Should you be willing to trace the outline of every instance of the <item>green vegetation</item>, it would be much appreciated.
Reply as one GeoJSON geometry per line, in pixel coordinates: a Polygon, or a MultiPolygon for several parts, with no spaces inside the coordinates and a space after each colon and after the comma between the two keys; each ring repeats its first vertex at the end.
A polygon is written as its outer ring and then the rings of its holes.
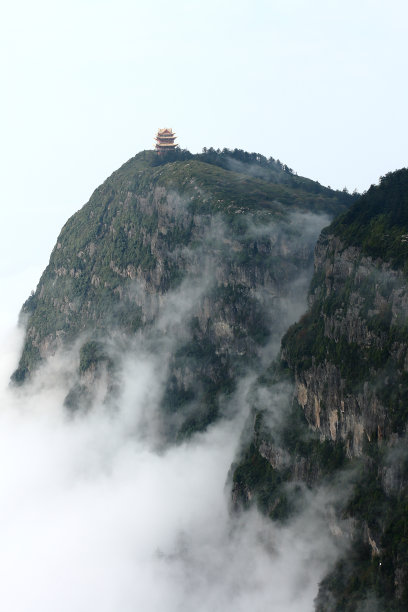
{"type": "Polygon", "coordinates": [[[328,233],[332,232],[339,236],[345,244],[359,246],[364,254],[390,262],[395,268],[403,268],[406,273],[408,269],[408,169],[402,169],[382,177],[379,186],[373,186],[345,213],[330,226],[328,233]]]}
{"type": "Polygon", "coordinates": [[[244,448],[232,470],[233,491],[238,506],[247,509],[253,504],[262,512],[274,520],[286,521],[298,510],[302,499],[302,492],[297,479],[301,478],[310,487],[323,482],[329,482],[334,473],[347,465],[344,445],[340,442],[336,443],[330,440],[321,440],[318,435],[310,430],[301,408],[295,403],[291,406],[287,406],[280,424],[274,423],[273,434],[267,424],[267,414],[263,411],[255,411],[251,416],[251,420],[254,424],[252,439],[244,448]],[[275,450],[283,459],[274,467],[261,452],[262,445],[275,450]]]}
{"type": "Polygon", "coordinates": [[[319,182],[313,181],[304,177],[300,177],[290,168],[282,162],[271,157],[267,158],[259,153],[249,153],[240,149],[229,150],[225,148],[222,150],[215,150],[212,148],[204,148],[202,154],[195,156],[201,161],[218,166],[227,170],[232,170],[240,173],[259,178],[268,182],[288,185],[292,188],[337,199],[340,202],[347,206],[358,197],[358,194],[349,195],[347,190],[339,191],[334,191],[327,187],[322,186],[319,182]]]}
{"type": "Polygon", "coordinates": [[[380,371],[385,378],[385,371],[392,370],[395,364],[391,353],[392,343],[392,336],[381,346],[362,346],[354,342],[349,342],[346,337],[342,335],[338,338],[334,339],[326,336],[324,332],[324,321],[316,304],[312,311],[303,316],[299,322],[291,327],[282,339],[282,344],[287,364],[298,372],[302,372],[327,361],[335,365],[338,369],[345,384],[345,392],[351,392],[361,385],[373,375],[373,371],[380,371]]]}
{"type": "MultiPolygon", "coordinates": [[[[340,375],[345,396],[354,397],[358,413],[363,393],[372,393],[373,413],[365,416],[365,440],[362,456],[345,462],[333,460],[334,473],[348,464],[350,468],[348,480],[351,486],[351,494],[341,512],[342,517],[353,519],[353,538],[347,551],[321,584],[316,604],[316,611],[358,612],[363,602],[373,601],[373,608],[391,612],[401,612],[408,608],[408,476],[405,442],[398,445],[400,457],[390,459],[398,436],[404,441],[408,420],[408,375],[405,370],[408,351],[408,330],[403,300],[400,307],[398,299],[406,294],[406,280],[394,273],[388,274],[382,262],[389,262],[393,268],[402,269],[406,276],[408,268],[408,170],[404,169],[381,178],[380,186],[373,186],[345,213],[323,232],[321,247],[326,250],[326,259],[312,281],[313,306],[299,322],[288,330],[282,342],[283,365],[302,378],[311,374],[311,368],[326,363],[335,365],[340,375]],[[358,247],[353,270],[349,265],[349,260],[341,261],[341,253],[335,254],[336,245],[330,238],[333,234],[341,239],[343,245],[358,247]],[[362,259],[363,254],[380,260],[378,268],[370,268],[362,259]],[[383,410],[384,423],[378,426],[376,412],[383,410]],[[393,479],[385,485],[388,470],[393,470],[393,479]],[[358,341],[349,341],[350,331],[358,341]]],[[[293,425],[291,435],[285,442],[285,448],[300,448],[308,464],[313,464],[313,443],[299,444],[299,430],[293,425]]],[[[323,453],[317,461],[327,462],[323,453]]],[[[316,368],[313,375],[318,377],[320,371],[316,368]]]]}
{"type": "MultiPolygon", "coordinates": [[[[345,209],[353,200],[352,196],[324,188],[299,177],[279,162],[237,150],[217,152],[210,149],[197,156],[181,150],[159,159],[153,151],[143,151],[128,161],[95,190],[88,203],[68,220],[61,232],[35,293],[28,298],[22,310],[27,320],[27,339],[19,367],[14,376],[15,381],[21,383],[35,368],[40,358],[40,348],[45,339],[53,341],[57,335],[64,344],[74,341],[79,333],[86,332],[91,335],[96,328],[102,333],[110,333],[114,328],[133,333],[143,325],[143,313],[133,297],[136,278],[152,283],[153,278],[159,278],[155,290],[161,295],[178,286],[186,273],[186,264],[180,254],[185,246],[191,251],[211,248],[211,241],[203,243],[203,237],[215,218],[220,217],[227,239],[223,248],[218,244],[213,249],[213,253],[235,265],[256,271],[261,268],[275,274],[277,282],[286,272],[281,264],[282,259],[272,254],[269,239],[261,236],[256,239],[248,237],[248,227],[263,228],[272,221],[285,220],[290,209],[335,213],[345,209]],[[227,248],[232,239],[240,248],[227,248]],[[254,173],[254,164],[262,170],[261,175],[254,173]]],[[[249,334],[256,343],[263,343],[269,334],[267,328],[252,316],[252,329],[246,330],[239,319],[246,319],[248,296],[237,310],[236,333],[249,334]]]]}
{"type": "Polygon", "coordinates": [[[210,327],[204,333],[200,331],[198,320],[194,316],[190,322],[190,339],[178,347],[172,358],[172,371],[178,371],[178,377],[172,375],[168,378],[164,394],[161,402],[163,414],[172,417],[177,426],[172,428],[171,419],[167,434],[169,439],[175,439],[181,441],[195,432],[203,430],[218,418],[220,398],[228,396],[234,391],[239,370],[239,359],[235,359],[221,350],[210,327]]]}
{"type": "Polygon", "coordinates": [[[362,600],[372,595],[384,612],[401,612],[406,610],[408,605],[408,583],[406,579],[408,575],[408,493],[406,489],[396,494],[386,494],[378,481],[378,469],[381,469],[381,462],[377,461],[362,459],[354,489],[354,493],[345,511],[357,521],[353,541],[345,556],[339,560],[335,567],[322,582],[316,610],[324,612],[328,601],[336,601],[336,607],[329,608],[341,612],[353,612],[358,610],[362,600]],[[367,524],[378,545],[378,550],[374,555],[364,531],[367,524]]]}
{"type": "Polygon", "coordinates": [[[287,494],[284,487],[285,479],[286,474],[274,469],[266,459],[260,455],[259,451],[252,442],[241,457],[233,472],[233,487],[237,497],[236,502],[245,509],[249,508],[255,501],[258,508],[272,519],[276,520],[285,521],[290,515],[293,509],[289,506],[287,494]]]}
{"type": "MultiPolygon", "coordinates": [[[[161,407],[167,438],[179,441],[207,427],[218,417],[222,398],[231,396],[244,369],[257,364],[259,349],[269,340],[273,323],[257,294],[267,275],[278,289],[310,261],[292,245],[300,243],[301,231],[288,225],[291,211],[342,214],[323,235],[328,247],[327,264],[335,264],[328,237],[335,233],[345,245],[360,247],[360,254],[378,258],[408,273],[408,169],[389,174],[360,197],[332,190],[298,175],[278,160],[243,151],[210,149],[196,155],[179,150],[160,158],[152,151],[143,151],[124,164],[94,191],[88,203],[65,223],[35,293],[28,298],[21,311],[28,325],[23,352],[12,381],[21,385],[39,364],[44,346],[68,345],[85,333],[88,340],[79,351],[79,373],[82,382],[102,364],[112,373],[116,367],[100,339],[116,335],[129,339],[153,323],[157,305],[194,270],[200,270],[207,258],[217,271],[215,283],[206,289],[199,310],[186,316],[183,340],[170,356],[169,372],[161,407]],[[275,224],[284,229],[285,246],[278,248],[266,230],[275,224]],[[294,253],[285,259],[282,253],[290,245],[294,253]]],[[[340,471],[350,468],[352,493],[342,509],[344,518],[352,518],[356,527],[349,551],[322,583],[316,610],[354,611],[370,592],[379,598],[381,609],[399,612],[408,608],[408,471],[405,466],[397,489],[386,492],[383,481],[387,452],[387,435],[405,433],[408,419],[408,373],[404,370],[408,352],[408,326],[405,319],[397,324],[390,300],[394,282],[376,275],[357,279],[353,270],[341,283],[334,284],[334,274],[323,268],[312,278],[313,308],[285,333],[282,343],[283,363],[269,367],[254,385],[249,438],[231,471],[236,507],[248,508],[253,504],[273,520],[286,521],[297,511],[303,487],[330,483],[340,471]],[[359,395],[366,382],[386,412],[384,432],[367,424],[367,441],[362,458],[348,460],[344,443],[324,439],[310,428],[297,402],[282,406],[282,420],[270,430],[267,411],[256,404],[256,389],[273,390],[273,386],[327,362],[336,366],[346,395],[359,395]],[[328,331],[327,322],[343,322],[350,316],[366,334],[367,342],[351,342],[341,324],[328,331]],[[367,543],[367,528],[375,538],[380,550],[377,557],[367,543]]],[[[69,393],[65,404],[73,410],[87,405],[91,392],[81,381],[69,393]]]]}
{"type": "Polygon", "coordinates": [[[83,373],[92,368],[94,368],[103,361],[107,361],[108,357],[101,342],[94,341],[90,341],[82,345],[80,351],[80,357],[79,372],[83,373]]]}
{"type": "MultiPolygon", "coordinates": [[[[312,279],[311,288],[314,298],[312,307],[300,320],[288,330],[282,340],[282,352],[286,365],[301,376],[304,372],[327,362],[336,366],[341,377],[345,394],[357,394],[367,382],[383,406],[387,409],[386,420],[386,430],[401,433],[405,430],[408,417],[408,379],[404,366],[408,350],[408,327],[404,316],[393,318],[392,297],[394,291],[405,291],[401,280],[394,275],[388,275],[374,268],[362,278],[357,275],[361,258],[357,255],[354,267],[347,275],[325,278],[323,270],[319,270],[312,279]],[[347,338],[347,328],[358,325],[367,339],[358,343],[347,338]],[[332,331],[326,331],[328,320],[333,327],[332,331]]],[[[333,257],[332,249],[328,246],[327,259],[333,257]]],[[[325,230],[325,235],[330,235],[331,228],[325,230]]],[[[353,212],[354,208],[342,220],[353,212]]]]}
{"type": "Polygon", "coordinates": [[[346,208],[354,199],[350,196],[344,201],[343,196],[337,195],[330,191],[330,197],[324,193],[310,193],[289,185],[272,183],[256,177],[251,176],[192,159],[187,162],[177,162],[163,166],[158,176],[158,184],[169,186],[178,192],[191,196],[190,209],[195,212],[199,211],[208,213],[221,212],[228,215],[239,210],[251,212],[282,214],[282,205],[317,212],[327,212],[334,213],[346,208]]]}

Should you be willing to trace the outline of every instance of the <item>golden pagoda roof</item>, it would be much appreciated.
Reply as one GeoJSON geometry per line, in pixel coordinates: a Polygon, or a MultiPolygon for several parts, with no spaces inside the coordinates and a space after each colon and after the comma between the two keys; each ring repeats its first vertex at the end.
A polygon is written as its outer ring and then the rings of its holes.
{"type": "Polygon", "coordinates": [[[163,128],[158,130],[157,136],[162,136],[169,135],[174,136],[175,134],[172,130],[171,128],[163,128]]]}

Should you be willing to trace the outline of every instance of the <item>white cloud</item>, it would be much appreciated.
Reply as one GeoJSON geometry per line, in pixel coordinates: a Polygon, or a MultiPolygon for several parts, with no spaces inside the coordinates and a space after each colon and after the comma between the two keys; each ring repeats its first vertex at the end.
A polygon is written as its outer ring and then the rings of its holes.
{"type": "Polygon", "coordinates": [[[132,394],[124,393],[119,414],[102,409],[68,420],[62,408],[60,393],[46,387],[47,367],[40,374],[42,384],[17,394],[9,389],[2,391],[0,422],[0,533],[1,608],[13,612],[84,612],[90,609],[100,612],[131,611],[139,608],[149,612],[188,610],[231,612],[264,609],[265,605],[282,610],[311,610],[318,580],[333,549],[326,534],[316,532],[316,519],[308,518],[285,529],[279,529],[255,512],[234,518],[228,514],[228,492],[225,488],[226,475],[235,454],[246,408],[232,420],[221,422],[189,441],[161,452],[154,451],[145,437],[138,436],[136,427],[130,436],[127,419],[131,413],[135,419],[155,404],[154,375],[149,363],[141,360],[127,364],[127,376],[131,377],[132,394]]]}
{"type": "MultiPolygon", "coordinates": [[[[0,575],[0,608],[9,612],[118,612],[153,612],[191,610],[198,612],[257,612],[269,608],[287,612],[312,609],[318,581],[336,554],[336,548],[324,526],[325,518],[319,511],[325,504],[305,496],[305,510],[295,522],[281,529],[255,511],[239,516],[230,516],[227,475],[236,454],[249,408],[246,395],[254,374],[240,380],[236,394],[220,411],[226,416],[206,431],[176,446],[157,447],[161,424],[160,407],[170,353],[186,332],[185,323],[211,282],[212,267],[203,264],[201,282],[184,281],[179,290],[164,297],[155,329],[136,337],[128,352],[122,356],[120,397],[114,397],[114,406],[95,400],[92,411],[69,416],[63,406],[79,356],[61,352],[43,364],[31,382],[17,390],[6,386],[22,345],[21,331],[6,336],[0,375],[0,575]]],[[[282,331],[304,302],[306,282],[301,281],[281,304],[271,295],[265,301],[278,317],[276,329],[282,331]]],[[[309,242],[324,221],[312,216],[294,217],[294,225],[313,225],[313,232],[304,234],[309,242]]],[[[277,351],[275,334],[272,347],[264,352],[267,360],[277,351]]]]}

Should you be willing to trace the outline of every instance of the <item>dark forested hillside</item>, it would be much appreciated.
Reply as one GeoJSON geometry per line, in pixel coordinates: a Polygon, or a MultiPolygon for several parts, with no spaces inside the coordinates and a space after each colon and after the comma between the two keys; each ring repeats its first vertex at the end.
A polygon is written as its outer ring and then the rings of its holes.
{"type": "Polygon", "coordinates": [[[338,521],[337,534],[346,549],[336,566],[322,582],[315,608],[321,612],[366,610],[402,611],[408,608],[408,449],[406,441],[408,418],[408,284],[406,276],[406,240],[408,213],[408,170],[400,170],[383,178],[378,186],[373,186],[347,211],[322,232],[315,251],[315,270],[309,293],[309,310],[282,338],[281,362],[272,366],[273,375],[259,380],[257,384],[275,390],[277,384],[293,384],[294,402],[288,401],[281,424],[270,429],[267,406],[255,407],[249,426],[253,432],[233,475],[235,504],[245,507],[255,502],[273,518],[283,520],[296,511],[294,486],[304,483],[310,488],[340,486],[339,495],[332,506],[338,521]]]}
{"type": "Polygon", "coordinates": [[[375,258],[377,257],[391,263],[393,267],[404,268],[408,260],[408,169],[402,169],[380,178],[380,185],[371,187],[348,212],[343,215],[333,224],[331,231],[340,238],[344,244],[357,246],[361,248],[363,253],[375,258]]]}

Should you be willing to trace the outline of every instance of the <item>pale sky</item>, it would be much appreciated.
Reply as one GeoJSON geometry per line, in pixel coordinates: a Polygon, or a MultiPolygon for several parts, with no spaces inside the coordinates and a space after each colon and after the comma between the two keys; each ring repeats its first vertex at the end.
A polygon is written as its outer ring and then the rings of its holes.
{"type": "Polygon", "coordinates": [[[407,165],[408,120],[407,109],[408,5],[405,0],[182,0],[142,2],[135,0],[23,0],[2,5],[0,32],[2,91],[0,99],[1,134],[2,208],[0,277],[3,287],[0,314],[5,322],[14,321],[21,303],[35,287],[64,221],[87,201],[93,190],[112,172],[141,149],[153,147],[153,138],[158,127],[171,127],[177,132],[179,145],[197,153],[205,146],[240,148],[280,159],[301,174],[336,188],[367,189],[380,175],[407,165]]]}

